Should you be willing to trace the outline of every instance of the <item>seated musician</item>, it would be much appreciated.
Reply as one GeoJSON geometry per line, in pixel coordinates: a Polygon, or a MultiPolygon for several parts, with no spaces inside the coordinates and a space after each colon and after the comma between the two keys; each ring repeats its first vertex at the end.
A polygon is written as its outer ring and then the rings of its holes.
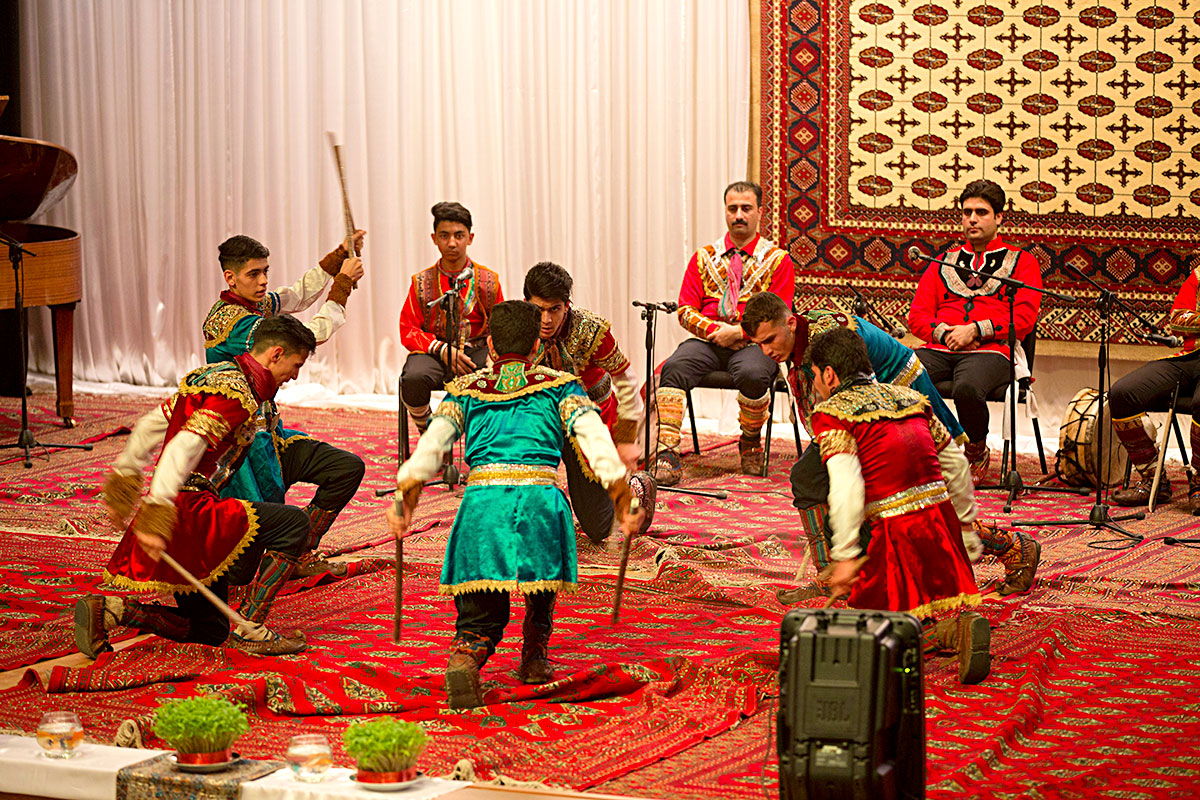
{"type": "MultiPolygon", "coordinates": [[[[951,380],[956,413],[968,437],[965,451],[977,486],[985,476],[991,456],[986,441],[990,419],[985,398],[1008,380],[1009,287],[942,264],[931,263],[920,278],[908,320],[911,332],[926,343],[915,350],[934,384],[951,380]]],[[[964,243],[948,252],[941,259],[987,274],[1008,277],[1040,288],[1042,284],[1039,264],[1033,256],[998,239],[1006,195],[997,183],[980,179],[967,185],[959,197],[964,243]]],[[[1019,341],[1033,330],[1040,309],[1040,293],[1018,289],[1015,300],[1016,358],[1017,378],[1029,374],[1019,341]]]]}
{"type": "Polygon", "coordinates": [[[439,202],[432,207],[433,223],[432,240],[441,255],[436,263],[414,275],[400,316],[399,327],[402,344],[409,352],[401,373],[402,401],[420,434],[427,429],[431,413],[430,400],[432,391],[442,389],[448,381],[479,369],[485,364],[488,354],[486,341],[492,307],[503,299],[498,274],[492,270],[470,260],[467,250],[474,238],[472,216],[466,208],[457,202],[439,202]],[[457,291],[456,304],[453,312],[459,330],[449,331],[446,309],[441,305],[428,305],[453,289],[457,291]]]}
{"type": "MultiPolygon", "coordinates": [[[[1200,313],[1198,309],[1198,271],[1193,271],[1184,282],[1170,311],[1168,323],[1172,333],[1184,338],[1183,347],[1178,353],[1152,361],[1113,383],[1109,396],[1113,427],[1139,477],[1137,483],[1111,494],[1113,502],[1126,506],[1147,505],[1159,453],[1145,410],[1155,405],[1161,407],[1168,403],[1178,384],[1181,397],[1193,397],[1193,408],[1200,407],[1200,313]]],[[[1190,513],[1200,516],[1200,480],[1194,467],[1187,470],[1189,486],[1188,499],[1190,513]]],[[[1159,483],[1156,503],[1169,502],[1173,491],[1164,474],[1159,483]]],[[[1190,438],[1193,454],[1200,452],[1200,428],[1194,416],[1190,428],[1190,438]]]]}

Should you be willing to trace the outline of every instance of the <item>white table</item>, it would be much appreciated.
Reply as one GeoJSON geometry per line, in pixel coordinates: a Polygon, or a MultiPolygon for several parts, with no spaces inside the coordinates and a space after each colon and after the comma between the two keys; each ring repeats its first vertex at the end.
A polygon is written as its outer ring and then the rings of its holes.
{"type": "Polygon", "coordinates": [[[339,798],[359,800],[375,797],[396,800],[429,800],[462,789],[470,784],[436,778],[425,778],[408,787],[384,794],[364,789],[349,778],[355,773],[353,769],[334,767],[325,776],[325,780],[319,783],[302,783],[294,779],[291,770],[285,767],[277,772],[259,779],[241,784],[241,800],[333,800],[339,798]]]}
{"type": "Polygon", "coordinates": [[[117,773],[124,768],[171,751],[112,747],[82,742],[72,758],[58,759],[46,757],[34,737],[0,735],[0,791],[16,794],[44,796],[74,800],[115,800],[117,773]]]}

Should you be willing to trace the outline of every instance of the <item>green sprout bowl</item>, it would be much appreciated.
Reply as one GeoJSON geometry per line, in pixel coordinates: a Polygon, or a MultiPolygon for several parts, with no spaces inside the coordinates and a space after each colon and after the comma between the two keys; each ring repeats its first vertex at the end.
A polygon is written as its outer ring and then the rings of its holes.
{"type": "Polygon", "coordinates": [[[365,722],[355,723],[349,726],[343,736],[344,747],[347,753],[355,759],[357,767],[356,781],[366,784],[410,782],[419,776],[415,763],[426,747],[426,736],[421,726],[393,717],[381,717],[365,722]]]}
{"type": "Polygon", "coordinates": [[[159,706],[154,715],[154,733],[177,751],[176,760],[181,769],[187,766],[221,767],[232,761],[232,743],[249,729],[249,723],[242,707],[219,695],[209,695],[169,701],[159,706]]]}

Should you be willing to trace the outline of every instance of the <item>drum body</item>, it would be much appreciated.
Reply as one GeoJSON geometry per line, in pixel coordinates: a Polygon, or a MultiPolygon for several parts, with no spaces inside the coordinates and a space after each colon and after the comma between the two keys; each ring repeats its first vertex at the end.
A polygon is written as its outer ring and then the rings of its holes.
{"type": "Polygon", "coordinates": [[[1102,477],[1105,486],[1111,487],[1123,482],[1128,457],[1113,429],[1107,402],[1104,408],[1103,455],[1099,450],[1096,439],[1100,421],[1097,417],[1100,396],[1094,388],[1084,388],[1073,397],[1064,414],[1059,434],[1059,448],[1056,455],[1055,474],[1064,483],[1074,486],[1095,486],[1102,477]]]}

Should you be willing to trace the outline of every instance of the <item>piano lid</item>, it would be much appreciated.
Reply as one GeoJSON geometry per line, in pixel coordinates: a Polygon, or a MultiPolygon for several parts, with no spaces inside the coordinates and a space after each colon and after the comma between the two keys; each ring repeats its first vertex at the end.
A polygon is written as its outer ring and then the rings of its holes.
{"type": "Polygon", "coordinates": [[[51,143],[26,138],[0,136],[0,220],[29,220],[46,212],[59,202],[74,182],[78,169],[76,158],[66,149],[51,143]]]}

